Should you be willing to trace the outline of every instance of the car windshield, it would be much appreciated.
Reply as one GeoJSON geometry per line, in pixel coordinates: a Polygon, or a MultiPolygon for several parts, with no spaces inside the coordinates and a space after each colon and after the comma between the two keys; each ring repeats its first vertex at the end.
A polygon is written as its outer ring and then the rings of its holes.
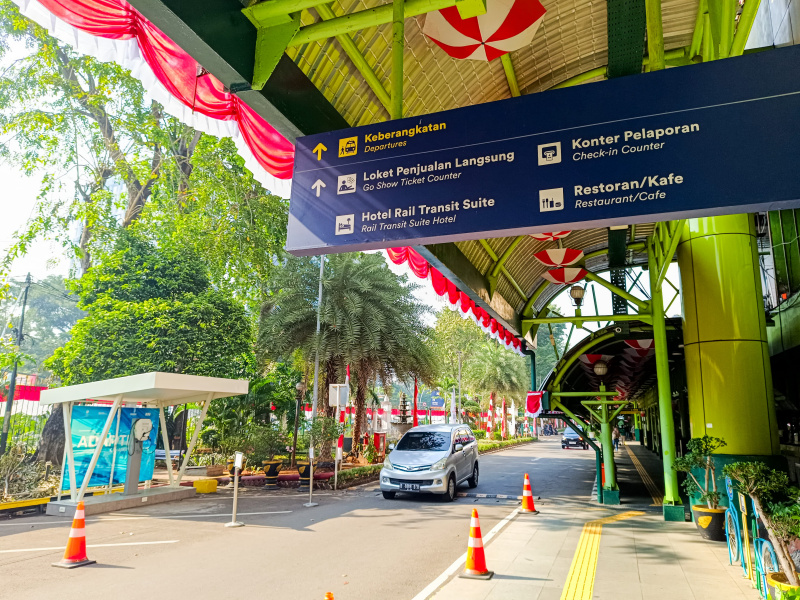
{"type": "Polygon", "coordinates": [[[450,436],[446,433],[426,431],[420,431],[416,432],[409,432],[401,439],[395,450],[406,451],[441,451],[448,450],[450,445],[450,436]]]}
{"type": "Polygon", "coordinates": [[[578,438],[579,436],[577,433],[570,429],[566,429],[563,434],[564,437],[571,437],[578,438]]]}

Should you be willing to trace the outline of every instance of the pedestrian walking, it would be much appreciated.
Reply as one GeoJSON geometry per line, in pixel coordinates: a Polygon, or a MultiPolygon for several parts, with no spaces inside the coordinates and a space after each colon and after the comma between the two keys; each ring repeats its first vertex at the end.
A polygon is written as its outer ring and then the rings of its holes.
{"type": "Polygon", "coordinates": [[[618,426],[615,425],[612,434],[613,446],[615,451],[619,450],[620,434],[621,436],[618,426]]]}

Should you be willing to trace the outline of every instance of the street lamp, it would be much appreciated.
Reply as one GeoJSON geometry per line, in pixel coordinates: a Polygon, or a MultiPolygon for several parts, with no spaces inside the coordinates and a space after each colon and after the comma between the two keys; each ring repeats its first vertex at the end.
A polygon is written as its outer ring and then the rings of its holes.
{"type": "Polygon", "coordinates": [[[593,370],[596,376],[603,378],[608,372],[608,365],[604,360],[600,360],[593,364],[593,370]]]}
{"type": "Polygon", "coordinates": [[[296,401],[296,412],[294,424],[293,445],[291,459],[291,465],[293,468],[296,464],[295,458],[296,454],[299,420],[300,404],[306,390],[306,385],[302,382],[298,382],[296,385],[297,394],[296,401]]]}
{"type": "Polygon", "coordinates": [[[572,299],[575,306],[576,306],[579,310],[582,304],[585,292],[584,288],[577,284],[570,287],[570,296],[572,299]]]}

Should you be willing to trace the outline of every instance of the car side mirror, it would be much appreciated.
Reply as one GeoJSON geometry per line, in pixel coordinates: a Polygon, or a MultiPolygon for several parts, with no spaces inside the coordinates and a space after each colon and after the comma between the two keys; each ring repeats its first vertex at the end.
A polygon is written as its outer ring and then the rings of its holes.
{"type": "Polygon", "coordinates": [[[395,449],[395,445],[394,443],[390,443],[388,446],[388,448],[391,452],[392,451],[395,449]]]}
{"type": "Polygon", "coordinates": [[[463,446],[461,443],[457,443],[454,447],[454,452],[458,452],[463,450],[463,446]]]}

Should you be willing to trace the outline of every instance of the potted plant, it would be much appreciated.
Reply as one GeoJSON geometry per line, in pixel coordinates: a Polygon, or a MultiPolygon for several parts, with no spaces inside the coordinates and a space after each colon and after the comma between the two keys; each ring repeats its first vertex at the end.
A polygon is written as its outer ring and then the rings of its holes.
{"type": "Polygon", "coordinates": [[[698,530],[703,538],[715,541],[725,541],[725,509],[718,507],[721,495],[717,488],[716,469],[712,454],[720,448],[726,446],[726,442],[720,438],[704,435],[703,437],[691,439],[687,445],[688,452],[683,456],[675,460],[673,468],[688,475],[684,483],[684,488],[689,497],[698,496],[700,504],[692,505],[692,510],[698,530]],[[696,475],[698,471],[704,473],[702,483],[696,475]]]}
{"type": "Polygon", "coordinates": [[[781,572],[767,574],[767,583],[772,589],[772,597],[778,599],[800,599],[800,579],[789,549],[790,543],[800,537],[800,490],[789,485],[787,473],[773,469],[761,462],[742,461],[726,465],[723,470],[725,475],[736,480],[738,489],[751,498],[755,509],[762,521],[774,550],[781,572]]]}
{"type": "Polygon", "coordinates": [[[282,468],[282,460],[275,460],[275,455],[283,450],[286,444],[286,438],[283,431],[272,425],[252,426],[250,438],[254,462],[256,464],[260,463],[263,468],[266,480],[264,488],[270,490],[277,489],[278,475],[282,468]]]}

